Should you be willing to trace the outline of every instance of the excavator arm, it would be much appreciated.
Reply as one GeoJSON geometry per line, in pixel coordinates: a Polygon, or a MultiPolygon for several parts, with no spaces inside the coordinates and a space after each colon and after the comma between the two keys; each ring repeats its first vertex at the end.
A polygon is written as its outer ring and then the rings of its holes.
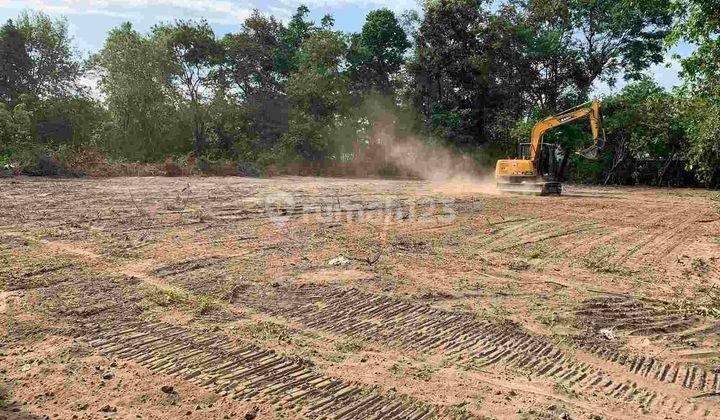
{"type": "Polygon", "coordinates": [[[554,116],[547,117],[539,122],[534,126],[531,134],[530,157],[531,161],[536,162],[539,150],[544,134],[549,130],[564,124],[586,117],[589,119],[594,143],[593,149],[597,154],[597,148],[603,146],[599,143],[601,127],[600,103],[597,99],[588,102],[554,116]]]}

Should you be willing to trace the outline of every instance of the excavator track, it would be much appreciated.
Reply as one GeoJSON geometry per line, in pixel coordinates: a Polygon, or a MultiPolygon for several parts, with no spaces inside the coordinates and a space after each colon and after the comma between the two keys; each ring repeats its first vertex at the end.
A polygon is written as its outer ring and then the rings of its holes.
{"type": "Polygon", "coordinates": [[[562,191],[562,184],[559,182],[545,182],[540,181],[536,182],[524,182],[520,183],[506,182],[497,182],[497,191],[506,192],[517,194],[538,195],[561,195],[562,191]]]}

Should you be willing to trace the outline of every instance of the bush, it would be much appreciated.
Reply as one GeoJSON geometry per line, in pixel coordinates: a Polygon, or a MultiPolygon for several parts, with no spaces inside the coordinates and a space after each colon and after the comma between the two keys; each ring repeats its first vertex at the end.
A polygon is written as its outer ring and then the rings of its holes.
{"type": "Polygon", "coordinates": [[[67,169],[64,164],[55,158],[41,154],[37,156],[34,166],[24,168],[23,172],[29,175],[34,176],[57,177],[79,177],[84,175],[82,173],[73,171],[67,169]]]}
{"type": "Polygon", "coordinates": [[[249,177],[256,177],[254,178],[260,177],[260,172],[252,163],[246,162],[240,162],[238,165],[238,174],[242,176],[249,177]]]}
{"type": "Polygon", "coordinates": [[[21,103],[10,109],[5,103],[0,103],[0,139],[4,145],[20,144],[32,141],[32,134],[31,113],[27,111],[25,105],[21,103]]]}
{"type": "Polygon", "coordinates": [[[692,117],[688,129],[689,147],[687,169],[695,173],[698,180],[709,187],[716,188],[720,186],[720,143],[717,139],[720,139],[720,106],[702,101],[702,103],[696,103],[689,113],[692,117]]]}

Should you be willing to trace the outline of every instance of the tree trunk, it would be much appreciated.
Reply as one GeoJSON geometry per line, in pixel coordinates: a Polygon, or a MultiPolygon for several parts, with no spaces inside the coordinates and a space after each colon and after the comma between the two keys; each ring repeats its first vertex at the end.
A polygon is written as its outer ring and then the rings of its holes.
{"type": "Polygon", "coordinates": [[[565,150],[564,151],[563,158],[558,169],[557,178],[558,182],[564,182],[565,178],[564,173],[569,160],[570,155],[569,151],[565,150]]]}
{"type": "Polygon", "coordinates": [[[614,174],[615,169],[626,159],[623,155],[621,158],[616,160],[612,167],[611,167],[605,180],[603,184],[603,185],[607,185],[609,181],[614,174]]]}
{"type": "Polygon", "coordinates": [[[659,174],[656,186],[661,186],[662,181],[669,166],[672,162],[674,158],[675,154],[672,154],[668,159],[668,160],[659,174]]]}
{"type": "Polygon", "coordinates": [[[205,148],[205,142],[204,133],[200,125],[196,123],[194,130],[194,153],[196,158],[199,158],[203,152],[205,148]]]}

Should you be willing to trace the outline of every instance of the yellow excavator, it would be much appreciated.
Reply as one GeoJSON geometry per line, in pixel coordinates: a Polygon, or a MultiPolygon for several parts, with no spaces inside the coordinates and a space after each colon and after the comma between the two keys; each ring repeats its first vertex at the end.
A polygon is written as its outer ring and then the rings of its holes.
{"type": "Polygon", "coordinates": [[[531,142],[520,144],[520,159],[506,159],[498,160],[496,167],[496,178],[498,190],[503,191],[544,195],[561,194],[562,186],[558,155],[559,150],[556,144],[543,143],[543,136],[547,131],[559,126],[585,117],[589,118],[594,145],[577,153],[589,159],[597,159],[600,151],[604,144],[605,137],[600,110],[600,101],[593,100],[578,106],[542,120],[533,127],[531,134],[531,142]],[[602,140],[600,136],[602,131],[602,140]]]}

